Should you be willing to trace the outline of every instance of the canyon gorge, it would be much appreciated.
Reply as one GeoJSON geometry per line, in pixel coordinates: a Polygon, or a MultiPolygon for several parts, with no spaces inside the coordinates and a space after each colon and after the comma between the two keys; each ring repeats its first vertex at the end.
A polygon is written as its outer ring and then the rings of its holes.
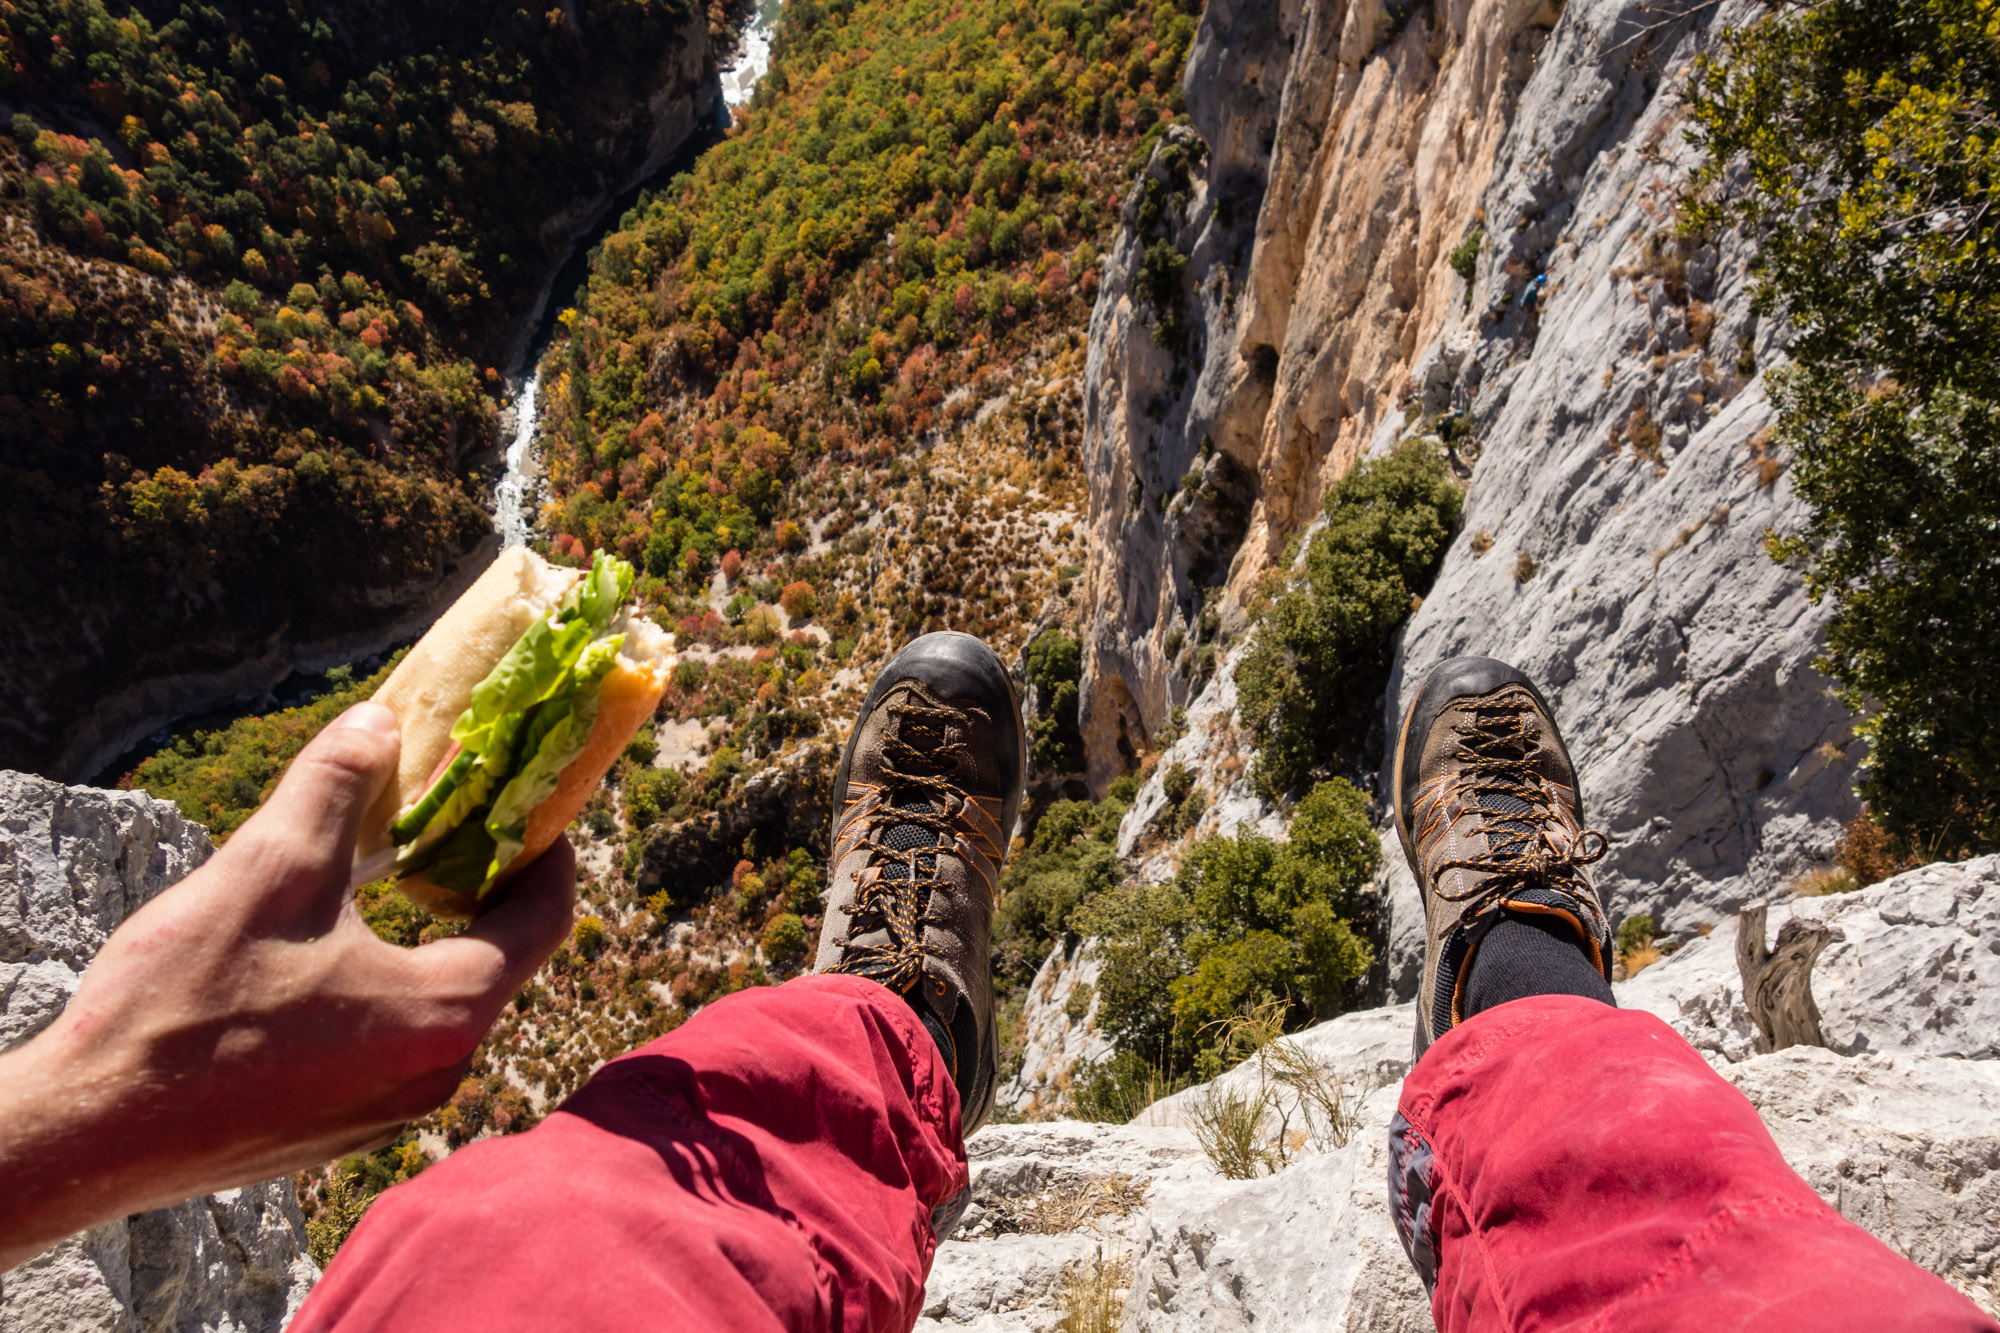
{"type": "MultiPolygon", "coordinates": [[[[699,11],[621,107],[593,106],[602,167],[571,208],[537,220],[548,257],[593,231],[587,274],[550,296],[545,276],[514,288],[491,355],[533,359],[513,412],[479,414],[487,480],[505,464],[503,535],[469,522],[453,555],[322,619],[240,617],[220,584],[190,594],[189,625],[230,624],[181,654],[100,667],[113,598],[57,629],[31,616],[0,681],[30,707],[6,737],[0,780],[0,1046],[14,1046],[52,1019],[109,929],[209,853],[191,804],[240,815],[266,780],[127,782],[179,802],[75,786],[164,724],[408,639],[505,535],[570,561],[609,547],[640,564],[687,656],[656,726],[574,830],[598,944],[571,943],[492,1037],[454,1104],[389,1151],[430,1157],[545,1115],[603,1059],[680,1021],[712,997],[797,972],[778,923],[813,928],[834,755],[872,671],[911,632],[950,625],[986,635],[1013,671],[1036,739],[1029,807],[1085,830],[1053,851],[1027,827],[1013,857],[1030,871],[1169,886],[1204,839],[1288,835],[1299,801],[1262,781],[1245,675],[1274,600],[1301,580],[1331,492],[1360,468],[1423,451],[1463,497],[1432,575],[1346,703],[1333,777],[1353,782],[1381,845],[1360,916],[1372,955],[1338,1013],[1283,1036],[1338,1090],[1339,1116],[1246,1175],[1221,1170],[1203,1119],[1218,1097],[1267,1094],[1266,1057],[1164,1077],[1122,1115],[1090,1115],[1093,1081],[1118,1058],[1104,1006],[1108,950],[1077,921],[1005,935],[1002,1116],[968,1141],[974,1203],[938,1253],[919,1329],[1431,1328],[1431,1311],[1392,1231],[1382,1180],[1424,948],[1424,908],[1386,807],[1397,724],[1428,670],[1460,653],[1505,658],[1540,683],[1576,759],[1587,820],[1609,843],[1594,880],[1647,956],[1614,984],[1619,1004],[1661,1016],[1757,1106],[1787,1159],[1826,1200],[1992,1313],[2000,1309],[2000,861],[1990,856],[1905,865],[1856,891],[1817,896],[1862,808],[1855,784],[1869,749],[1821,665],[1833,610],[1769,546],[1809,517],[1774,433],[1792,326],[1756,299],[1756,244],[1737,231],[1684,227],[1680,205],[1701,158],[1687,103],[1700,58],[1766,11],[1752,0],[1210,0],[1196,11],[1165,4],[1115,52],[1072,53],[1094,83],[1041,89],[1031,57],[989,90],[968,53],[871,51],[865,15],[785,5],[763,85],[732,84],[739,128],[614,218],[604,211],[715,122],[724,82],[699,11]],[[1756,968],[1783,929],[1825,936],[1803,973],[1814,1029],[1782,1041],[1753,997],[1756,968]],[[789,211],[812,183],[841,201],[802,220],[789,211]],[[1117,1309],[1108,1323],[1075,1323],[1085,1288],[1117,1309]],[[869,195],[869,151],[902,193],[869,195]],[[948,92],[953,129],[917,123],[948,92]],[[767,226],[734,215],[749,181],[767,226]]],[[[265,1183],[95,1230],[0,1278],[0,1328],[280,1328],[319,1274],[307,1232],[329,1199],[326,1177],[265,1183]]],[[[1074,4],[993,37],[1071,51],[1098,20],[1074,4]]],[[[1274,1092],[1268,1117],[1289,1127],[1303,1103],[1274,1092]]],[[[186,765],[234,762],[206,739],[186,765]]]]}

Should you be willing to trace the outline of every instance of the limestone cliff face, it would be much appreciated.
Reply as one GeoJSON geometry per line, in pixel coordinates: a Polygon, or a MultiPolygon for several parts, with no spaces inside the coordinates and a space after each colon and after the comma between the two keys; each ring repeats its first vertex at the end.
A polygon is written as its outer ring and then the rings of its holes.
{"type": "MultiPolygon", "coordinates": [[[[1679,92],[1707,32],[1747,17],[1741,5],[1668,16],[1636,0],[1572,0],[1558,12],[1515,0],[1467,0],[1409,12],[1361,0],[1309,9],[1263,0],[1210,5],[1188,70],[1188,102],[1203,142],[1184,145],[1185,185],[1167,145],[1133,195],[1093,323],[1087,423],[1092,495],[1085,709],[1093,779],[1103,781],[1185,702],[1189,730],[1166,759],[1190,764],[1211,796],[1204,831],[1271,816],[1241,779],[1249,744],[1233,719],[1232,653],[1203,663],[1205,623],[1228,635],[1249,587],[1311,523],[1326,487],[1360,458],[1453,421],[1451,453],[1468,485],[1464,525],[1430,594],[1408,623],[1383,709],[1387,731],[1429,667],[1460,652],[1506,657],[1544,683],[1580,764],[1590,818],[1613,842],[1602,876],[1619,915],[1646,911],[1677,936],[1786,881],[1830,849],[1836,821],[1853,813],[1851,722],[1814,669],[1826,614],[1764,553],[1764,536],[1799,519],[1780,461],[1766,457],[1764,370],[1780,359],[1779,330],[1751,313],[1743,245],[1687,243],[1673,234],[1675,198],[1690,162],[1679,92]],[[1174,301],[1189,335],[1170,352],[1154,330],[1174,301]],[[1162,239],[1188,255],[1179,287],[1162,282],[1162,239]]],[[[1407,995],[1421,915],[1392,846],[1390,989],[1407,995]]],[[[1156,783],[1136,803],[1125,847],[1142,848],[1156,783]]]]}
{"type": "MultiPolygon", "coordinates": [[[[305,1249],[304,1223],[289,1180],[278,1178],[99,1225],[0,1275],[0,1328],[55,1333],[87,1330],[202,1329],[247,1333],[279,1329],[299,1307],[320,1272],[305,1249]]],[[[69,1000],[91,958],[125,917],[205,861],[212,849],[207,833],[170,805],[138,793],[68,787],[29,775],[0,771],[0,1050],[18,1046],[52,1022],[69,1000]]]]}
{"type": "Polygon", "coordinates": [[[1188,694],[1202,588],[1222,582],[1238,595],[1308,517],[1327,483],[1358,459],[1378,421],[1395,407],[1413,361],[1455,311],[1456,281],[1443,259],[1468,228],[1556,12],[1525,0],[1479,0],[1426,7],[1355,0],[1313,6],[1289,0],[1223,0],[1206,9],[1183,83],[1198,139],[1172,145],[1130,197],[1092,323],[1086,426],[1093,544],[1086,603],[1093,632],[1084,685],[1093,778],[1112,774],[1120,741],[1135,750],[1188,694]],[[1146,254],[1162,239],[1188,255],[1180,291],[1148,280],[1146,254]],[[1161,308],[1179,303],[1187,338],[1160,345],[1161,308]]]}

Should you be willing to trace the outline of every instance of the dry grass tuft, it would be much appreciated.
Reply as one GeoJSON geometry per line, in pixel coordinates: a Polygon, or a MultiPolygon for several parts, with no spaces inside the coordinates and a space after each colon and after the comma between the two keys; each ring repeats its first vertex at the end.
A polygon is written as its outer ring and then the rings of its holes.
{"type": "Polygon", "coordinates": [[[1258,1072],[1254,1090],[1241,1091],[1212,1086],[1194,1103],[1189,1113],[1196,1139],[1211,1162],[1225,1178],[1248,1179],[1282,1169],[1301,1154],[1345,1147],[1353,1134],[1359,1105],[1368,1089],[1352,1083],[1282,1033],[1282,1002],[1250,1009],[1223,1025],[1222,1050],[1248,1052],[1258,1072]]]}
{"type": "Polygon", "coordinates": [[[1244,1093],[1211,1086],[1194,1104],[1190,1113],[1193,1131],[1205,1155],[1223,1176],[1230,1179],[1251,1179],[1283,1165],[1274,1147],[1266,1142],[1262,1125],[1269,1107],[1267,1090],[1260,1087],[1256,1093],[1244,1093]]]}
{"type": "Polygon", "coordinates": [[[1060,1182],[1031,1199],[1003,1201],[994,1208],[1001,1225],[995,1228],[1034,1234],[1061,1234],[1078,1231],[1101,1217],[1122,1217],[1130,1213],[1144,1198],[1150,1184],[1125,1174],[1103,1178],[1082,1178],[1060,1182]]]}
{"type": "Polygon", "coordinates": [[[1800,897],[1817,897],[1850,892],[1860,887],[1852,875],[1844,870],[1836,867],[1815,870],[1803,874],[1790,885],[1791,894],[1800,897]]]}
{"type": "Polygon", "coordinates": [[[1107,1261],[1101,1248],[1094,1259],[1074,1265],[1064,1273],[1058,1293],[1059,1320],[1055,1326],[1056,1333],[1115,1333],[1122,1323],[1130,1292],[1131,1264],[1128,1258],[1117,1256],[1107,1261]]]}
{"type": "Polygon", "coordinates": [[[1659,961],[1665,956],[1655,943],[1649,941],[1632,949],[1621,957],[1624,979],[1628,980],[1649,966],[1659,961]]]}

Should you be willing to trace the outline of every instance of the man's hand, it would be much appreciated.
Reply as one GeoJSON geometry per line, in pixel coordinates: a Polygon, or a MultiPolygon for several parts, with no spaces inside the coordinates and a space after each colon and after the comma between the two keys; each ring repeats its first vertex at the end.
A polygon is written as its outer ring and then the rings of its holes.
{"type": "Polygon", "coordinates": [[[359,819],[395,770],[398,744],[394,717],[379,705],[364,703],[346,712],[301,752],[271,798],[206,865],[136,913],[107,940],[63,1014],[34,1040],[0,1058],[0,1272],[87,1225],[380,1146],[451,1095],[494,1016],[571,929],[574,860],[564,841],[510,883],[503,900],[462,935],[406,950],[378,940],[353,907],[348,881],[359,819]]]}

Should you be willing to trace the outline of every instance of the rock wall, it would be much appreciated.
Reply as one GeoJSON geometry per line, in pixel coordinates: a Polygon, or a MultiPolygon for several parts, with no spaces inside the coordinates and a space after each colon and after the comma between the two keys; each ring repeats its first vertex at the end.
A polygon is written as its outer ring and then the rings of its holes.
{"type": "MultiPolygon", "coordinates": [[[[1224,1179],[1198,1144],[1190,1113],[1213,1089],[1247,1092],[1258,1078],[1254,1062],[1156,1104],[1127,1127],[1061,1122],[987,1127],[969,1141],[975,1200],[958,1232],[939,1249],[919,1329],[1046,1329],[1065,1311],[1065,1284],[1107,1270],[1125,1330],[1212,1330],[1262,1326],[1428,1333],[1429,1306],[1392,1230],[1384,1187],[1387,1128],[1409,1059],[1412,1007],[1406,1004],[1341,1016],[1298,1035],[1294,1041],[1348,1086],[1352,1126],[1345,1145],[1306,1150],[1280,1171],[1247,1180],[1224,1179]]],[[[1833,936],[1810,973],[1830,1048],[1799,1046],[1760,1055],[1735,962],[1734,926],[1718,927],[1616,989],[1621,1006],[1652,1011],[1683,1034],[1756,1105],[1789,1163],[1829,1202],[1897,1250],[1950,1282],[1991,1314],[2000,1305],[2000,1051],[1993,1046],[1994,1006],[2000,1003],[2000,856],[1954,865],[1932,865],[1856,894],[1774,907],[1769,930],[1792,913],[1826,926],[1833,936]]]]}
{"type": "MultiPolygon", "coordinates": [[[[1680,92],[1709,35],[1752,12],[1736,2],[1666,13],[1644,0],[1571,0],[1558,11],[1521,0],[1465,0],[1422,7],[1352,0],[1312,8],[1273,0],[1221,0],[1205,12],[1185,83],[1195,135],[1165,141],[1131,196],[1092,324],[1086,422],[1091,498],[1083,700],[1092,784],[1100,787],[1186,705],[1186,731],[1159,764],[1188,763],[1210,800],[1199,834],[1250,821],[1283,826],[1243,780],[1252,747],[1234,718],[1233,670],[1246,595],[1294,537],[1309,536],[1323,491],[1360,458],[1439,431],[1468,488],[1463,527],[1400,640],[1382,714],[1385,736],[1429,668],[1461,652],[1503,656],[1543,683],[1578,761],[1590,820],[1612,843],[1600,874],[1615,916],[1646,912],[1676,941],[1823,861],[1854,802],[1852,722],[1815,669],[1827,612],[1765,554],[1765,536],[1800,519],[1780,458],[1769,457],[1764,371],[1781,360],[1783,330],[1751,311],[1745,246],[1676,236],[1675,198],[1692,160],[1680,92]],[[1168,248],[1187,256],[1178,288],[1168,248]]],[[[1421,915],[1390,840],[1388,993],[1410,995],[1421,915]]],[[[1163,799],[1156,780],[1141,791],[1121,845],[1157,859],[1146,824],[1163,799]]]]}
{"type": "Polygon", "coordinates": [[[1309,517],[1325,485],[1359,457],[1377,423],[1396,405],[1411,364],[1455,311],[1459,285],[1443,259],[1470,224],[1556,10],[1538,0],[1467,0],[1424,7],[1373,0],[1221,0],[1206,7],[1183,83],[1196,138],[1169,142],[1128,199],[1092,322],[1086,394],[1086,460],[1092,488],[1085,605],[1091,630],[1083,691],[1095,781],[1114,772],[1117,741],[1140,747],[1188,692],[1202,589],[1224,583],[1236,597],[1309,517]],[[1187,256],[1179,288],[1158,280],[1161,242],[1187,256]]]}
{"type": "MultiPolygon", "coordinates": [[[[320,1271],[305,1251],[304,1221],[287,1178],[224,1192],[97,1226],[0,1275],[0,1329],[60,1333],[86,1330],[197,1329],[228,1333],[278,1329],[295,1313],[320,1271]]],[[[185,820],[174,806],[139,793],[68,787],[26,774],[0,772],[0,1051],[21,1044],[54,1020],[74,993],[87,964],[112,931],[137,908],[202,863],[212,850],[206,830],[185,820]]]]}
{"type": "Polygon", "coordinates": [[[1020,1065],[1002,1084],[995,1095],[1002,1112],[1019,1118],[1035,1119],[1064,1113],[1075,1074],[1107,1059],[1112,1053],[1111,1041],[1096,1027],[1096,984],[1103,961],[1089,940],[1066,946],[1058,941],[1030,984],[1020,1019],[1022,1049],[1020,1065]]]}

